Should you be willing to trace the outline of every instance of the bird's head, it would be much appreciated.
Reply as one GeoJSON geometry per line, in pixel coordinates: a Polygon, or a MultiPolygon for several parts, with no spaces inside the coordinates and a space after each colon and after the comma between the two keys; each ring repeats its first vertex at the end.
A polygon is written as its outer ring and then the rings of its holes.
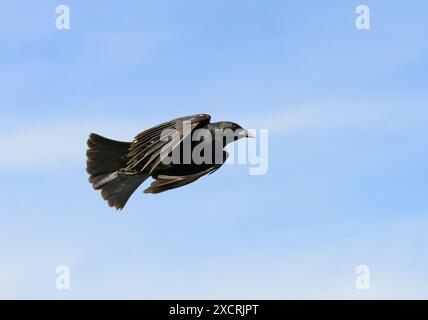
{"type": "Polygon", "coordinates": [[[223,132],[224,137],[225,141],[225,144],[244,138],[255,138],[255,136],[250,133],[239,125],[233,122],[223,121],[222,122],[218,122],[214,123],[211,124],[211,128],[219,132],[223,132]]]}

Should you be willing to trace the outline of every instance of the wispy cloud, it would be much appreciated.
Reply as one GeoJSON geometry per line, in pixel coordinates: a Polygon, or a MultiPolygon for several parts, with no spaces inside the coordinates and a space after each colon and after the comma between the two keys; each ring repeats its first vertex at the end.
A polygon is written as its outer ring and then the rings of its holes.
{"type": "Polygon", "coordinates": [[[85,158],[87,136],[92,132],[96,132],[100,134],[104,134],[112,139],[130,141],[140,129],[136,124],[128,123],[127,125],[99,123],[94,124],[82,123],[67,120],[62,123],[56,123],[51,126],[28,126],[17,128],[16,133],[3,133],[0,139],[0,145],[3,150],[8,150],[7,155],[0,158],[0,170],[6,171],[23,170],[48,169],[53,166],[73,165],[73,163],[82,163],[85,158]]]}
{"type": "MultiPolygon", "coordinates": [[[[81,163],[86,149],[86,141],[89,133],[95,132],[115,140],[130,141],[135,135],[153,124],[144,124],[134,121],[125,123],[112,120],[108,122],[97,122],[91,123],[68,119],[60,123],[52,121],[53,125],[43,126],[28,125],[15,129],[15,132],[4,132],[0,138],[0,144],[3,149],[8,151],[8,155],[0,158],[0,170],[29,170],[76,163],[81,163]]],[[[349,108],[329,106],[317,107],[305,107],[292,108],[287,112],[274,116],[261,117],[256,119],[250,118],[244,121],[249,128],[266,128],[277,134],[289,134],[293,133],[314,134],[321,131],[335,131],[339,130],[347,132],[376,131],[395,129],[401,129],[428,122],[428,111],[424,108],[415,106],[411,108],[377,106],[371,107],[366,106],[349,108]]]]}
{"type": "Polygon", "coordinates": [[[302,131],[310,133],[312,132],[329,130],[333,131],[338,130],[346,130],[350,132],[368,130],[377,130],[402,129],[412,124],[418,125],[425,124],[428,120],[428,109],[420,102],[408,102],[409,105],[398,104],[397,102],[388,103],[384,101],[363,102],[359,105],[343,101],[339,107],[337,101],[330,104],[323,103],[309,106],[305,105],[290,107],[285,113],[254,119],[248,119],[246,122],[256,128],[267,128],[276,132],[285,132],[302,131]]]}

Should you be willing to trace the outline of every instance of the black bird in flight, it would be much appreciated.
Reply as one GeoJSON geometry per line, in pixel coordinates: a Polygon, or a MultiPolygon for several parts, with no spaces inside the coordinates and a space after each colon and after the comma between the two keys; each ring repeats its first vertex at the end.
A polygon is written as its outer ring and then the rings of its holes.
{"type": "Polygon", "coordinates": [[[119,210],[123,209],[130,196],[150,175],[154,180],[144,193],[158,193],[189,184],[207,174],[211,174],[219,168],[227,158],[228,154],[223,148],[229,143],[242,138],[253,137],[249,132],[234,122],[222,122],[210,123],[211,116],[204,113],[180,118],[166,122],[144,131],[136,136],[132,142],[122,142],[109,139],[93,133],[89,135],[87,155],[87,171],[90,176],[89,181],[96,190],[101,190],[102,197],[108,202],[109,206],[114,207],[119,210]],[[189,162],[184,161],[184,144],[190,140],[191,152],[196,148],[207,147],[201,152],[202,156],[206,150],[210,149],[209,161],[195,161],[192,156],[189,162]],[[210,133],[211,139],[204,138],[194,142],[191,135],[198,129],[203,129],[210,133]],[[175,151],[180,151],[180,160],[165,163],[165,156],[171,156],[175,151]],[[175,140],[162,138],[162,133],[176,131],[175,140]],[[228,132],[223,136],[216,135],[216,131],[228,132]],[[221,154],[215,158],[216,152],[220,149],[221,154]]]}

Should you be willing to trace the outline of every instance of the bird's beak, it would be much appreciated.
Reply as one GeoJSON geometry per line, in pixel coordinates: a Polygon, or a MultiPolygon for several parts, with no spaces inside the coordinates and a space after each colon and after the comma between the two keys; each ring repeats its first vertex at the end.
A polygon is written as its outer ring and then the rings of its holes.
{"type": "Polygon", "coordinates": [[[249,138],[255,138],[257,137],[253,134],[247,131],[246,132],[246,136],[249,138]]]}
{"type": "Polygon", "coordinates": [[[239,135],[240,138],[255,138],[255,135],[251,134],[251,133],[244,129],[241,129],[238,135],[239,135]]]}
{"type": "Polygon", "coordinates": [[[250,133],[252,132],[248,132],[247,130],[247,138],[254,138],[255,140],[256,136],[257,135],[250,133]]]}

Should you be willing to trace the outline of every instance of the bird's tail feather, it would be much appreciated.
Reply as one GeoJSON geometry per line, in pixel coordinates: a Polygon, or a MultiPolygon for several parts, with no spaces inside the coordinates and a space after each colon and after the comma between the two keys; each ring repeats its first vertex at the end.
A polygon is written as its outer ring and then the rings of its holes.
{"type": "Polygon", "coordinates": [[[148,178],[148,176],[137,175],[129,176],[122,175],[119,173],[111,177],[107,177],[109,181],[99,187],[96,189],[101,189],[101,194],[104,200],[108,202],[109,206],[114,207],[119,210],[123,209],[128,200],[135,190],[140,186],[142,182],[148,178]]]}
{"type": "Polygon", "coordinates": [[[126,156],[130,143],[117,141],[108,139],[96,134],[91,133],[88,140],[87,161],[87,171],[90,175],[89,182],[93,184],[94,189],[101,190],[102,197],[107,201],[109,205],[118,209],[122,209],[125,205],[129,198],[142,182],[148,178],[145,176],[137,175],[129,176],[121,174],[119,170],[126,166],[126,156]]]}
{"type": "Polygon", "coordinates": [[[125,166],[126,164],[126,159],[125,159],[130,143],[112,140],[93,133],[91,133],[87,142],[88,146],[87,155],[87,172],[91,175],[90,182],[97,176],[104,174],[111,173],[125,166]]]}

